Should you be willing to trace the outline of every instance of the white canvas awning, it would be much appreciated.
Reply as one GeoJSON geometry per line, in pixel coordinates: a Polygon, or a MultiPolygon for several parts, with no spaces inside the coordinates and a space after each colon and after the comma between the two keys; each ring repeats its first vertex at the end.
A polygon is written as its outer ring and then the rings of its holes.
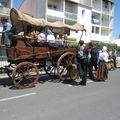
{"type": "Polygon", "coordinates": [[[53,22],[49,22],[44,19],[39,18],[41,19],[34,18],[19,11],[13,8],[12,8],[10,12],[10,17],[12,25],[14,26],[16,30],[19,30],[23,28],[24,25],[24,29],[29,25],[39,27],[49,27],[63,29],[61,28],[73,30],[75,31],[79,31],[84,29],[84,26],[78,23],[77,23],[73,25],[71,25],[65,24],[59,21],[53,22]]]}

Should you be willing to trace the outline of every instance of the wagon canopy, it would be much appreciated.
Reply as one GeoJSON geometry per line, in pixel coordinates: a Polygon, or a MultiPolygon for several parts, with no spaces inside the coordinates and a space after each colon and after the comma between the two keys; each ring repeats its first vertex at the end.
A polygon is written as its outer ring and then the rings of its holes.
{"type": "Polygon", "coordinates": [[[61,28],[73,30],[75,31],[79,31],[84,29],[84,26],[78,23],[77,23],[73,25],[71,25],[65,24],[59,21],[53,22],[49,22],[44,19],[42,19],[34,18],[28,15],[23,13],[20,11],[13,8],[11,8],[10,12],[10,16],[11,22],[15,29],[20,31],[21,29],[22,31],[24,25],[24,29],[29,25],[37,27],[47,27],[58,28],[63,29],[61,28]]]}

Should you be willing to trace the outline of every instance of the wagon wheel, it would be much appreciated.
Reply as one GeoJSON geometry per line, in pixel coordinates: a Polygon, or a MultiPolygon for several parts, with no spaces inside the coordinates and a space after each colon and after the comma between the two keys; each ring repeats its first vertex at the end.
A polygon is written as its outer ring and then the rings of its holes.
{"type": "Polygon", "coordinates": [[[51,59],[47,59],[49,60],[46,60],[45,64],[44,69],[47,74],[52,77],[56,77],[57,75],[57,65],[54,63],[53,62],[51,59]]]}
{"type": "Polygon", "coordinates": [[[19,64],[18,64],[14,70],[13,69],[12,76],[14,85],[18,88],[24,88],[33,87],[36,82],[37,84],[37,82],[39,78],[39,70],[38,69],[33,63],[29,62],[23,62],[19,64]]]}
{"type": "Polygon", "coordinates": [[[67,78],[74,80],[78,77],[77,67],[74,60],[75,60],[74,57],[75,59],[75,54],[71,52],[66,52],[68,53],[64,53],[59,59],[57,63],[57,70],[59,78],[62,80],[69,79],[67,78]]]}

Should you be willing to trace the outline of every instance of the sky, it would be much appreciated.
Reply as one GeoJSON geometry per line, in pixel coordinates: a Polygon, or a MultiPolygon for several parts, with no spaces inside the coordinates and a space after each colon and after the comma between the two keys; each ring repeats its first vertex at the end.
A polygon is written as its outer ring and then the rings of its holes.
{"type": "Polygon", "coordinates": [[[13,0],[13,7],[17,8],[18,9],[21,4],[23,0],[13,0]]]}
{"type": "Polygon", "coordinates": [[[115,39],[119,39],[118,38],[120,34],[120,0],[115,0],[115,4],[114,15],[114,28],[113,35],[115,39]]]}
{"type": "MultiPolygon", "coordinates": [[[[120,34],[120,0],[114,0],[115,5],[114,14],[114,24],[113,33],[113,37],[114,39],[118,39],[118,38],[120,34]]],[[[13,0],[14,4],[13,2],[13,6],[16,8],[20,8],[19,7],[23,0],[13,0]]]]}

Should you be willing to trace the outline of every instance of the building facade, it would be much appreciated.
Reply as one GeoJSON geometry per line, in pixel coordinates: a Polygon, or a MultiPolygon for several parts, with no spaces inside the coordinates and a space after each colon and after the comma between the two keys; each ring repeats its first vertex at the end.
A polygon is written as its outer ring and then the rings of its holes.
{"type": "MultiPolygon", "coordinates": [[[[5,18],[11,19],[10,18],[10,8],[14,7],[13,6],[13,0],[0,0],[0,19],[5,18]]],[[[0,32],[2,31],[3,27],[2,28],[2,23],[0,21],[0,32]]],[[[1,40],[1,33],[0,34],[0,42],[1,40]]]]}
{"type": "MultiPolygon", "coordinates": [[[[34,0],[24,0],[20,8],[21,11],[32,16],[36,18],[44,18],[49,21],[52,22],[57,21],[61,21],[64,23],[70,24],[79,23],[85,26],[86,32],[83,36],[82,39],[84,39],[86,43],[92,40],[95,41],[99,41],[108,42],[112,40],[113,29],[114,15],[114,0],[34,0]]],[[[71,32],[70,36],[72,37],[76,36],[77,40],[79,40],[81,32],[75,33],[76,32],[71,32]]]]}
{"type": "MultiPolygon", "coordinates": [[[[11,19],[10,18],[10,8],[14,7],[13,6],[13,0],[0,0],[0,19],[5,18],[11,19]]],[[[5,53],[6,52],[2,49],[0,49],[0,56],[3,56],[5,53]]],[[[0,21],[0,32],[2,31],[3,27],[2,28],[2,24],[0,21]]],[[[0,33],[0,44],[1,42],[1,36],[2,34],[0,33]]]]}
{"type": "Polygon", "coordinates": [[[91,40],[96,40],[106,42],[111,42],[113,33],[113,29],[114,15],[114,0],[92,0],[91,7],[92,5],[92,21],[91,21],[92,23],[91,28],[92,26],[91,36],[91,40]]]}
{"type": "MultiPolygon", "coordinates": [[[[0,19],[4,18],[8,18],[9,20],[10,16],[9,18],[10,14],[10,8],[13,7],[13,0],[0,0],[0,19]]],[[[2,29],[2,25],[0,21],[0,32],[2,29]]]]}

